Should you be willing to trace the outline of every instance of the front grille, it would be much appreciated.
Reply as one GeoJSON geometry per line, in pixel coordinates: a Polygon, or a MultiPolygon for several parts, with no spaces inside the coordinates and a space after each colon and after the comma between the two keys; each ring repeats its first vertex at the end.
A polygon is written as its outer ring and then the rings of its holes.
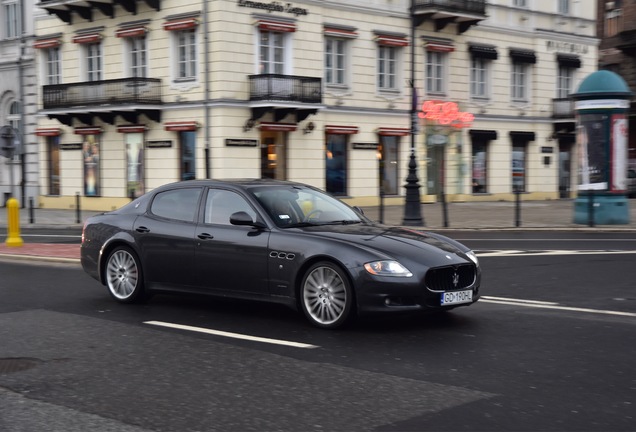
{"type": "Polygon", "coordinates": [[[476,267],[471,264],[463,264],[461,265],[433,268],[428,270],[425,279],[425,284],[428,289],[434,291],[450,291],[466,289],[475,283],[476,273],[476,267]]]}

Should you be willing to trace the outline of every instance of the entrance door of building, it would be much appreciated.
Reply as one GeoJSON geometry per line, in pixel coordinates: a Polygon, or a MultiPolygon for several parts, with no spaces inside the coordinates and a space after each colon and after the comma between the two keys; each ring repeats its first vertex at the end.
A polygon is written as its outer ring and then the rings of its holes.
{"type": "Polygon", "coordinates": [[[287,161],[286,146],[287,132],[261,131],[261,178],[266,178],[282,180],[287,180],[287,175],[286,169],[287,161]]]}
{"type": "Polygon", "coordinates": [[[559,198],[570,198],[572,180],[571,176],[572,156],[572,145],[559,145],[559,164],[558,168],[559,184],[559,198]]]}
{"type": "Polygon", "coordinates": [[[427,147],[427,195],[435,195],[440,197],[444,189],[445,167],[445,145],[433,145],[427,147]]]}

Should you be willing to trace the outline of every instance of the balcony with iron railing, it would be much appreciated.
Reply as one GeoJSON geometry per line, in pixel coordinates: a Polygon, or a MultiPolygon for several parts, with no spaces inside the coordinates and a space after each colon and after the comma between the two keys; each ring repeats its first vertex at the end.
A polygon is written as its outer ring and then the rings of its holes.
{"type": "Polygon", "coordinates": [[[250,87],[250,101],[268,101],[285,103],[322,104],[322,79],[320,78],[275,74],[249,75],[250,87]]]}
{"type": "Polygon", "coordinates": [[[43,85],[43,110],[52,110],[69,108],[88,107],[92,109],[99,106],[142,105],[158,105],[162,103],[161,79],[133,77],[128,78],[65,84],[43,85]]]}
{"type": "Polygon", "coordinates": [[[485,15],[486,9],[486,0],[413,0],[413,12],[416,14],[429,12],[432,10],[456,13],[461,13],[475,15],[485,15]]]}
{"type": "Polygon", "coordinates": [[[574,108],[574,100],[570,98],[556,98],[552,100],[553,109],[552,112],[552,118],[557,119],[574,119],[575,115],[574,108]]]}
{"type": "Polygon", "coordinates": [[[426,20],[432,20],[436,31],[440,31],[445,28],[448,24],[453,23],[457,25],[458,34],[462,33],[486,18],[486,0],[411,0],[411,11],[414,25],[418,26],[426,20]]]}

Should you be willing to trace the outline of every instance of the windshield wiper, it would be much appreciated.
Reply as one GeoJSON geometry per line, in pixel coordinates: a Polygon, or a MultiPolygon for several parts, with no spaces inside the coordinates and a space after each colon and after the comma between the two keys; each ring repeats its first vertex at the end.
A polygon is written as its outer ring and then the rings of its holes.
{"type": "Polygon", "coordinates": [[[362,223],[362,221],[360,220],[336,220],[327,222],[323,223],[326,225],[346,225],[362,223]]]}

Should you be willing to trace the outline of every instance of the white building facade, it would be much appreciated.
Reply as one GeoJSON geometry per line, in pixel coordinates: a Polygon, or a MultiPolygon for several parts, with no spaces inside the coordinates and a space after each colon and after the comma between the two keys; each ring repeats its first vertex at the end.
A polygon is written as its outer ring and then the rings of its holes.
{"type": "Polygon", "coordinates": [[[568,96],[597,65],[596,10],[573,1],[529,0],[464,0],[279,1],[215,0],[185,4],[172,0],[120,1],[89,3],[78,0],[49,0],[37,4],[49,14],[38,18],[34,48],[38,62],[40,113],[34,135],[40,148],[40,207],[68,208],[79,195],[84,209],[110,210],[163,183],[194,178],[267,177],[305,182],[322,188],[356,205],[377,204],[381,186],[387,201],[402,203],[410,156],[413,149],[422,202],[436,201],[443,194],[448,201],[512,200],[516,191],[524,194],[524,199],[553,199],[574,197],[574,114],[568,96]],[[411,136],[412,119],[416,119],[416,135],[411,136]]]}
{"type": "Polygon", "coordinates": [[[0,0],[0,82],[0,127],[9,126],[14,129],[13,135],[18,137],[20,144],[12,156],[8,153],[0,152],[0,205],[4,205],[9,197],[14,196],[24,206],[31,197],[36,201],[39,195],[39,165],[38,144],[33,133],[36,125],[37,101],[37,86],[33,51],[31,47],[34,32],[33,13],[35,8],[33,0],[0,0]]]}

